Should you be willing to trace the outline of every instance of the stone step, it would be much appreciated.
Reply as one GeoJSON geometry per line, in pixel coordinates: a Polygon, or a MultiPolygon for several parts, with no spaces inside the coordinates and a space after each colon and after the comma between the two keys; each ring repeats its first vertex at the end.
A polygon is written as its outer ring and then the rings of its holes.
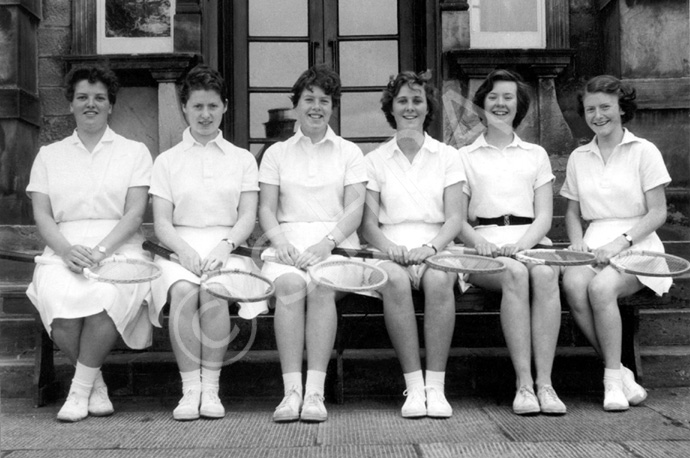
{"type": "MultiPolygon", "coordinates": [[[[179,374],[172,353],[143,351],[110,354],[102,370],[113,396],[147,396],[178,397],[180,392],[179,374]]],[[[507,350],[502,348],[463,348],[451,350],[446,379],[446,389],[449,394],[459,395],[483,392],[505,394],[514,391],[514,374],[507,350]]],[[[346,350],[344,354],[344,390],[347,397],[397,394],[405,390],[399,363],[392,349],[346,350]]],[[[221,393],[225,396],[278,397],[282,391],[282,380],[278,356],[275,350],[249,352],[223,368],[221,379],[221,393]]],[[[553,372],[553,383],[559,392],[600,392],[604,367],[592,350],[586,347],[558,347],[553,372]]],[[[644,375],[643,384],[649,388],[683,386],[690,386],[690,346],[656,346],[641,348],[642,364],[644,375]]],[[[0,357],[1,396],[7,398],[32,397],[33,357],[28,354],[20,358],[0,357]]],[[[74,370],[63,355],[56,352],[56,377],[58,381],[58,393],[66,394],[74,370]]],[[[335,360],[332,359],[328,372],[327,387],[335,375],[335,360]]],[[[238,353],[228,353],[229,359],[238,353]]],[[[333,401],[333,393],[326,394],[333,401]]]]}

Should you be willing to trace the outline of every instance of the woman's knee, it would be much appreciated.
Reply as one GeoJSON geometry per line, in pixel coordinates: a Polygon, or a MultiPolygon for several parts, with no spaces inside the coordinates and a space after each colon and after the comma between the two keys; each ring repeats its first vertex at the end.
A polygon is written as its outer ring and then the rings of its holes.
{"type": "Polygon", "coordinates": [[[307,285],[304,279],[296,275],[289,274],[279,277],[274,281],[275,289],[276,307],[283,307],[295,303],[303,303],[303,302],[307,295],[307,285]]]}
{"type": "Polygon", "coordinates": [[[526,266],[520,262],[507,258],[503,260],[505,268],[501,275],[502,283],[503,288],[520,288],[528,286],[529,276],[529,272],[526,266]]]}
{"type": "Polygon", "coordinates": [[[587,292],[592,308],[600,308],[609,306],[613,303],[617,303],[617,297],[613,287],[610,282],[606,281],[601,277],[597,275],[589,284],[587,288],[587,292]]]}

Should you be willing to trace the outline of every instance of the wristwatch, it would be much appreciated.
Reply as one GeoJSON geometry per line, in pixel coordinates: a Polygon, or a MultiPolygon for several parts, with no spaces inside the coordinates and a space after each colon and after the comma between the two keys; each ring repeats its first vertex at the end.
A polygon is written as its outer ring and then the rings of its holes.
{"type": "Polygon", "coordinates": [[[336,240],[334,236],[330,234],[328,234],[325,238],[333,243],[334,247],[334,249],[337,245],[337,244],[336,240]]]}
{"type": "Polygon", "coordinates": [[[105,246],[99,245],[96,246],[97,251],[105,255],[107,254],[107,250],[105,246]]]}
{"type": "Polygon", "coordinates": [[[220,241],[227,243],[231,246],[231,251],[233,251],[236,247],[235,243],[229,239],[227,238],[225,238],[220,241]]]}
{"type": "Polygon", "coordinates": [[[623,233],[622,235],[626,240],[629,244],[629,246],[632,246],[633,244],[633,240],[631,236],[626,233],[623,233]]]}
{"type": "Polygon", "coordinates": [[[437,248],[431,243],[426,243],[422,244],[423,247],[427,247],[431,248],[434,252],[434,254],[437,254],[438,252],[437,248]]]}

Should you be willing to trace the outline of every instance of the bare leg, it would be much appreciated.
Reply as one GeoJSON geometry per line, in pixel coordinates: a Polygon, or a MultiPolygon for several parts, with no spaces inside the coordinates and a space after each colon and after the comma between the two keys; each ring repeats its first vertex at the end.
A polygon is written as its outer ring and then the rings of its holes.
{"type": "Polygon", "coordinates": [[[98,368],[102,366],[103,362],[115,343],[119,335],[114,323],[107,312],[103,311],[95,315],[89,316],[84,318],[84,324],[80,338],[80,346],[78,360],[83,365],[94,368],[98,368]]]}
{"type": "Polygon", "coordinates": [[[229,343],[230,333],[230,317],[227,301],[216,298],[204,291],[200,291],[200,298],[201,302],[200,313],[201,339],[201,366],[211,369],[216,370],[220,369],[229,343]]]}
{"type": "Polygon", "coordinates": [[[558,273],[554,267],[533,265],[530,268],[530,277],[532,296],[532,341],[536,371],[536,386],[552,385],[551,377],[561,320],[561,307],[558,280],[558,273]]]}
{"type": "Polygon", "coordinates": [[[596,332],[594,322],[594,318],[588,294],[588,286],[597,273],[589,267],[583,266],[581,267],[570,267],[565,269],[563,280],[563,287],[573,317],[579,328],[598,354],[602,356],[601,347],[596,332]]]}
{"type": "Polygon", "coordinates": [[[402,370],[405,374],[421,370],[421,363],[419,353],[418,331],[411,292],[410,280],[404,268],[392,262],[387,262],[379,265],[388,275],[389,280],[383,288],[378,291],[383,295],[384,318],[388,333],[401,365],[402,370]]]}
{"type": "Polygon", "coordinates": [[[274,320],[274,327],[281,365],[282,374],[288,373],[301,372],[305,342],[305,312],[306,284],[302,278],[293,274],[285,274],[274,281],[276,292],[276,306],[274,320]]]}
{"type": "Polygon", "coordinates": [[[198,370],[201,365],[201,353],[199,307],[199,286],[185,281],[179,281],[172,286],[170,292],[169,334],[171,343],[180,372],[187,372],[198,370]]]}
{"type": "Polygon", "coordinates": [[[68,357],[72,365],[76,365],[79,353],[81,335],[84,324],[84,318],[78,318],[76,319],[56,319],[52,322],[51,329],[51,338],[55,343],[68,357]]]}
{"type": "Polygon", "coordinates": [[[422,281],[425,297],[425,311],[424,326],[427,370],[441,372],[445,371],[455,324],[455,300],[453,290],[453,284],[457,279],[457,275],[436,270],[428,269],[424,274],[422,281]]]}
{"type": "Polygon", "coordinates": [[[325,372],[334,346],[337,327],[337,315],[335,305],[335,291],[311,284],[307,296],[306,341],[308,369],[325,372]]]}

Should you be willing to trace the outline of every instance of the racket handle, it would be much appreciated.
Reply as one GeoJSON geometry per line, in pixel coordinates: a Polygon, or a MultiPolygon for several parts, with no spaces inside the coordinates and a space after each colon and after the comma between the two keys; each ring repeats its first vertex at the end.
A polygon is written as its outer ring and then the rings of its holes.
{"type": "Polygon", "coordinates": [[[160,245],[154,243],[148,240],[145,240],[142,245],[143,249],[150,252],[150,253],[158,255],[164,258],[174,262],[179,263],[179,259],[177,255],[172,251],[160,245]]]}

